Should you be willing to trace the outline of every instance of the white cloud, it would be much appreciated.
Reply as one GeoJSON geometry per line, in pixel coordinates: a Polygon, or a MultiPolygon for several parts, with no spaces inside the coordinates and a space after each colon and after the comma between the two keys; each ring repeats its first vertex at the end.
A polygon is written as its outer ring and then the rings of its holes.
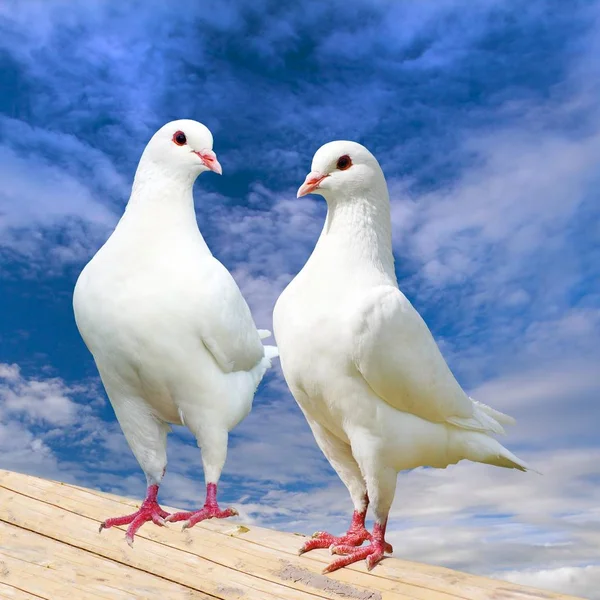
{"type": "Polygon", "coordinates": [[[0,363],[0,378],[10,381],[14,381],[19,379],[20,375],[20,369],[18,365],[12,364],[0,363]]]}
{"type": "Polygon", "coordinates": [[[61,379],[25,379],[21,377],[20,370],[17,365],[0,364],[0,382],[4,385],[0,386],[0,417],[5,420],[15,416],[19,416],[30,422],[41,423],[52,426],[66,426],[72,424],[77,414],[79,407],[69,396],[75,389],[68,388],[61,379]]]}
{"type": "MultiPolygon", "coordinates": [[[[488,244],[504,244],[509,259],[539,251],[540,242],[549,234],[562,232],[564,225],[582,203],[588,188],[597,178],[597,165],[600,160],[600,132],[577,139],[565,134],[543,132],[517,127],[467,139],[465,143],[466,150],[477,157],[481,165],[465,171],[461,179],[450,187],[420,197],[412,209],[416,211],[418,223],[410,236],[401,241],[400,248],[409,250],[414,257],[426,265],[437,259],[443,265],[447,254],[454,248],[464,257],[466,266],[462,273],[471,274],[482,259],[481,252],[488,244]]],[[[396,223],[395,231],[402,231],[404,223],[396,223]]]]}
{"type": "Polygon", "coordinates": [[[466,169],[460,179],[449,187],[415,197],[407,197],[406,184],[398,189],[394,199],[394,233],[399,264],[407,263],[418,273],[408,284],[408,289],[422,301],[441,306],[441,290],[450,287],[456,298],[450,308],[465,329],[484,314],[487,319],[505,318],[506,312],[527,309],[536,317],[549,317],[564,309],[569,299],[569,292],[577,287],[586,275],[586,257],[575,250],[576,231],[591,209],[585,204],[598,185],[597,165],[600,161],[600,120],[596,120],[594,133],[578,138],[565,134],[541,131],[525,118],[520,127],[478,135],[465,141],[465,149],[477,158],[474,167],[466,169]]]}
{"type": "Polygon", "coordinates": [[[592,600],[600,600],[600,565],[588,565],[580,567],[562,567],[554,569],[545,569],[537,571],[526,570],[522,571],[513,571],[496,574],[498,578],[520,584],[578,596],[592,600]]]}
{"type": "Polygon", "coordinates": [[[77,217],[106,226],[114,224],[114,215],[102,204],[95,199],[89,189],[63,169],[49,162],[39,154],[20,155],[8,146],[0,146],[0,174],[3,182],[1,200],[3,235],[9,229],[24,229],[41,225],[52,226],[69,217],[77,217]],[[33,170],[37,176],[32,177],[33,170]]]}
{"type": "MultiPolygon", "coordinates": [[[[105,421],[100,414],[106,402],[99,392],[97,381],[88,381],[72,385],[57,377],[23,375],[19,365],[0,363],[0,453],[2,457],[2,468],[26,472],[46,477],[75,481],[94,482],[102,478],[102,460],[111,449],[110,444],[126,450],[122,459],[115,463],[114,458],[103,466],[114,474],[115,464],[124,469],[134,466],[135,462],[128,461],[130,453],[124,444],[120,445],[114,442],[119,427],[116,423],[105,421]],[[99,472],[89,469],[89,460],[94,461],[94,467],[99,472]]],[[[123,442],[122,434],[117,440],[123,442]]]]}
{"type": "Polygon", "coordinates": [[[14,146],[5,143],[0,146],[0,175],[2,182],[0,193],[0,250],[12,252],[13,257],[24,259],[31,271],[42,265],[46,273],[65,264],[82,262],[100,245],[116,222],[118,216],[111,207],[127,188],[108,158],[99,151],[85,145],[73,136],[32,127],[14,119],[0,118],[0,128],[9,140],[17,140],[14,146]],[[17,147],[22,138],[35,142],[23,147],[17,147]]]}
{"type": "Polygon", "coordinates": [[[58,467],[57,460],[49,446],[39,437],[34,434],[24,425],[15,421],[5,422],[3,419],[0,423],[0,453],[2,457],[2,468],[49,477],[53,476],[59,478],[65,476],[58,467]]]}

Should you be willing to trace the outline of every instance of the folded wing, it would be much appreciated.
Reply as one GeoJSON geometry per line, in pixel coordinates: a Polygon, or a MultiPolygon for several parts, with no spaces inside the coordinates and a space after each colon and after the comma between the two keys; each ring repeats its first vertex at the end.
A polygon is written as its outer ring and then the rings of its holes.
{"type": "Polygon", "coordinates": [[[221,368],[226,373],[237,371],[250,371],[264,357],[264,349],[260,338],[266,334],[264,330],[258,331],[248,306],[232,276],[223,265],[216,260],[203,281],[199,311],[202,317],[198,319],[198,327],[203,342],[221,368]]]}
{"type": "Polygon", "coordinates": [[[354,358],[355,366],[373,391],[381,398],[397,410],[410,413],[432,422],[449,423],[462,428],[493,433],[504,433],[501,423],[512,423],[511,418],[469,398],[453,376],[425,322],[403,294],[397,288],[390,286],[380,286],[373,289],[362,302],[351,319],[355,354],[354,358]]]}

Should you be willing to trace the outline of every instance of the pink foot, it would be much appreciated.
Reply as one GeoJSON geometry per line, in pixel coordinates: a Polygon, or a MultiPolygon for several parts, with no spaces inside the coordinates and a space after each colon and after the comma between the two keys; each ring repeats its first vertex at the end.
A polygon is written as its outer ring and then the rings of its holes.
{"type": "Polygon", "coordinates": [[[371,535],[364,526],[365,522],[366,511],[360,512],[355,510],[353,514],[351,525],[345,535],[338,537],[326,532],[317,532],[300,548],[299,553],[301,555],[312,550],[320,548],[329,548],[335,545],[342,545],[355,547],[361,546],[364,541],[371,539],[371,535]]]}
{"type": "Polygon", "coordinates": [[[129,525],[125,536],[128,544],[132,547],[135,534],[145,522],[151,521],[160,526],[165,526],[165,519],[170,515],[161,508],[157,502],[158,485],[153,485],[148,487],[146,497],[138,511],[132,514],[120,517],[110,518],[101,523],[99,528],[99,532],[106,528],[123,525],[129,525]]]}
{"type": "Polygon", "coordinates": [[[219,507],[216,499],[217,493],[217,485],[214,483],[209,483],[207,486],[206,500],[203,508],[197,511],[185,512],[180,512],[169,515],[165,520],[169,522],[185,521],[182,528],[183,530],[191,527],[201,521],[212,518],[225,518],[238,515],[238,511],[233,508],[228,508],[222,511],[219,507]]]}
{"type": "Polygon", "coordinates": [[[323,571],[323,573],[330,573],[341,568],[365,559],[367,567],[369,571],[383,558],[385,553],[392,552],[392,547],[385,540],[385,523],[383,526],[375,522],[371,543],[367,546],[360,548],[350,545],[335,545],[330,547],[331,554],[345,555],[331,562],[323,571]]]}

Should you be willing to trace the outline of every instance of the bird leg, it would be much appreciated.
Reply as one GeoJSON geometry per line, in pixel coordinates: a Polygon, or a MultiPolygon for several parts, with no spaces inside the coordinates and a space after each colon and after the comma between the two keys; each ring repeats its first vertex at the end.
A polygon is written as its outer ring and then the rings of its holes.
{"type": "Polygon", "coordinates": [[[126,541],[131,546],[133,545],[134,537],[136,533],[145,522],[151,521],[157,525],[161,526],[165,526],[165,518],[170,515],[160,507],[157,501],[158,490],[159,486],[155,484],[148,487],[146,497],[138,511],[129,515],[107,519],[99,526],[99,532],[106,528],[123,525],[129,525],[126,534],[126,541]]]}
{"type": "Polygon", "coordinates": [[[197,511],[187,512],[182,512],[174,513],[167,517],[165,521],[172,522],[185,521],[182,529],[186,529],[191,527],[201,521],[212,518],[226,518],[232,516],[238,515],[238,511],[231,507],[221,511],[217,502],[217,483],[207,483],[206,501],[203,508],[197,511]]]}
{"type": "Polygon", "coordinates": [[[340,537],[334,536],[326,532],[317,532],[303,545],[299,551],[300,555],[311,550],[319,548],[329,548],[335,545],[342,545],[355,547],[360,545],[365,541],[371,539],[371,534],[365,529],[366,508],[361,512],[355,510],[353,514],[351,524],[346,534],[340,537]]]}
{"type": "Polygon", "coordinates": [[[358,548],[353,545],[334,545],[330,547],[331,554],[343,555],[342,557],[335,560],[324,569],[322,573],[330,573],[336,570],[366,558],[366,564],[369,571],[383,558],[384,553],[392,553],[392,547],[385,540],[385,535],[386,523],[381,524],[376,522],[373,529],[373,533],[370,540],[370,544],[364,547],[358,548]]]}

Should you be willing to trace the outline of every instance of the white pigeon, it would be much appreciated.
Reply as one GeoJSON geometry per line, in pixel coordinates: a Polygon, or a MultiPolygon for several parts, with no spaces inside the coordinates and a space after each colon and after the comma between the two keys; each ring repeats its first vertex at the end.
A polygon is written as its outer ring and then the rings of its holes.
{"type": "Polygon", "coordinates": [[[185,521],[184,528],[210,517],[224,518],[238,513],[233,509],[221,510],[216,502],[217,484],[226,459],[229,431],[248,415],[257,387],[277,350],[274,346],[263,346],[261,339],[271,332],[256,329],[251,312],[232,276],[210,251],[197,226],[192,190],[197,175],[208,170],[221,174],[221,167],[213,150],[213,136],[206,126],[193,120],[179,120],[164,125],[151,139],[140,158],[127,208],[109,239],[82,271],[75,288],[73,302],[77,327],[93,357],[119,422],[132,451],[147,477],[147,497],[136,514],[106,520],[99,529],[128,524],[126,539],[131,544],[138,529],[147,520],[163,526],[166,521],[185,521]],[[167,465],[166,440],[171,424],[185,425],[192,431],[201,450],[207,491],[204,507],[198,511],[168,515],[157,503],[157,493],[167,465]]]}
{"type": "Polygon", "coordinates": [[[385,177],[375,157],[363,145],[348,141],[336,141],[323,145],[314,156],[311,171],[296,195],[316,193],[325,197],[329,209],[324,226],[315,248],[307,263],[280,296],[274,310],[274,332],[286,381],[308,422],[319,446],[349,491],[355,510],[349,531],[340,538],[320,531],[300,549],[300,553],[329,546],[331,553],[346,555],[330,563],[325,573],[366,558],[369,570],[392,548],[385,540],[385,529],[399,471],[424,466],[443,468],[464,459],[526,471],[527,466],[490,436],[503,432],[502,424],[512,424],[514,419],[471,399],[462,389],[448,367],[425,322],[398,288],[392,251],[390,205],[385,177]],[[375,522],[372,535],[365,530],[365,516],[369,502],[374,510],[375,522]],[[357,549],[367,539],[371,544],[357,549]]]}

